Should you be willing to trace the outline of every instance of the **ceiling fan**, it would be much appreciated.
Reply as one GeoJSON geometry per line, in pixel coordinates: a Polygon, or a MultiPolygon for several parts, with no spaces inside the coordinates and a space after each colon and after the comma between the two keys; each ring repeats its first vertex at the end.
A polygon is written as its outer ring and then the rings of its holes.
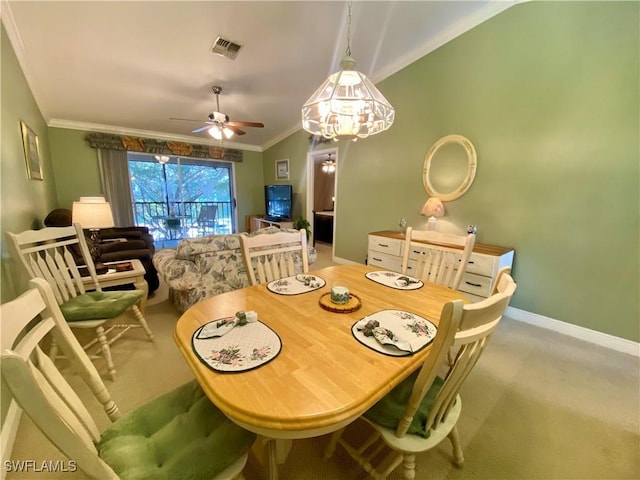
{"type": "Polygon", "coordinates": [[[334,159],[332,159],[332,153],[329,153],[328,156],[327,160],[325,160],[322,164],[322,171],[326,173],[331,173],[335,171],[336,167],[335,163],[336,163],[334,159]]]}
{"type": "MultiPolygon", "coordinates": [[[[198,133],[207,129],[210,135],[218,140],[227,139],[231,138],[233,134],[244,135],[246,132],[237,127],[252,127],[263,128],[264,124],[260,122],[230,121],[229,116],[220,112],[219,101],[219,95],[222,91],[222,87],[215,85],[211,87],[213,92],[216,96],[216,111],[209,114],[204,126],[194,129],[191,133],[198,133]]],[[[171,120],[175,120],[195,122],[202,122],[202,120],[198,120],[178,118],[171,118],[171,120]]]]}

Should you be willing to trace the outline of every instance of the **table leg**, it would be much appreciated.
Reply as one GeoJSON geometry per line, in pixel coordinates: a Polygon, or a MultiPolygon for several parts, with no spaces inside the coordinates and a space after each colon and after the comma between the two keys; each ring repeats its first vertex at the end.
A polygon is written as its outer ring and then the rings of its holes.
{"type": "Polygon", "coordinates": [[[268,462],[269,472],[268,476],[269,480],[278,480],[277,458],[276,449],[276,439],[270,439],[267,444],[268,454],[268,462]]]}
{"type": "Polygon", "coordinates": [[[269,480],[278,480],[278,470],[277,466],[284,463],[291,449],[292,444],[292,440],[288,439],[276,439],[259,436],[252,448],[253,453],[260,464],[267,467],[269,474],[269,480]]]}

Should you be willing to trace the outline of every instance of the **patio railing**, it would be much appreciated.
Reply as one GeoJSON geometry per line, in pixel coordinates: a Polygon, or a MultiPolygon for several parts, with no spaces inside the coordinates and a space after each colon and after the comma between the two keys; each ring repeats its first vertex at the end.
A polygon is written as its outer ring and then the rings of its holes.
{"type": "Polygon", "coordinates": [[[139,226],[147,226],[153,236],[154,240],[162,242],[180,240],[186,238],[192,238],[212,234],[224,234],[233,232],[232,202],[133,202],[135,224],[139,226]],[[217,206],[215,219],[214,223],[198,224],[198,218],[201,211],[204,206],[217,206]]]}

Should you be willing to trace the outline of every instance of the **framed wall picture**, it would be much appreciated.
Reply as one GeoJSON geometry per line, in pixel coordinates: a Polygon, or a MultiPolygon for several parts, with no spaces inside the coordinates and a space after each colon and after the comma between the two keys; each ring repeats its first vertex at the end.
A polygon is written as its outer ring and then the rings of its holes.
{"type": "Polygon", "coordinates": [[[284,159],[275,161],[276,171],[276,180],[290,180],[289,167],[289,159],[284,159]]]}
{"type": "Polygon", "coordinates": [[[20,124],[21,128],[24,152],[28,178],[34,180],[43,180],[42,168],[38,138],[34,131],[21,121],[20,124]]]}

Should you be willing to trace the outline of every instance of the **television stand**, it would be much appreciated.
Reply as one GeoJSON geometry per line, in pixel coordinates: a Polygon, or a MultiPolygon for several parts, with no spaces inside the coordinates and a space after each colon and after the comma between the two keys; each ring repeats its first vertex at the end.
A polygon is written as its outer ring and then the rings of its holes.
{"type": "Polygon", "coordinates": [[[290,229],[293,228],[293,221],[275,221],[269,220],[264,216],[255,216],[251,218],[251,232],[255,231],[259,229],[264,228],[271,226],[275,226],[279,228],[286,228],[290,229]]]}

